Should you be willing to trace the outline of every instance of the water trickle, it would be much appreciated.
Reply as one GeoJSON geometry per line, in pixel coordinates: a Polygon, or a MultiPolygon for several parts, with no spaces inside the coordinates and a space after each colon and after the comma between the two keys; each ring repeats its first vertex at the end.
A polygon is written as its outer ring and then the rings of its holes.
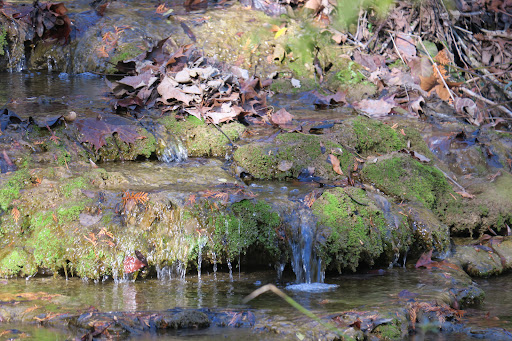
{"type": "Polygon", "coordinates": [[[201,237],[198,242],[198,261],[197,266],[198,274],[198,278],[199,282],[201,279],[201,275],[202,259],[202,252],[203,248],[206,244],[207,243],[207,239],[205,237],[201,237]]]}
{"type": "Polygon", "coordinates": [[[171,265],[166,265],[162,267],[161,268],[158,264],[156,267],[157,277],[158,279],[163,281],[167,281],[172,279],[174,274],[178,279],[185,280],[186,268],[184,263],[178,260],[171,265]]]}
{"type": "Polygon", "coordinates": [[[158,140],[157,156],[159,160],[166,163],[179,162],[183,161],[187,159],[187,151],[181,140],[174,135],[169,133],[163,134],[157,134],[158,140]]]}
{"type": "Polygon", "coordinates": [[[288,218],[290,226],[292,227],[294,235],[290,242],[292,253],[292,268],[296,276],[296,283],[311,283],[315,282],[322,283],[325,275],[322,269],[321,259],[315,253],[314,247],[316,220],[310,209],[302,208],[297,208],[292,211],[288,218]]]}
{"type": "Polygon", "coordinates": [[[229,269],[229,273],[230,281],[233,281],[232,268],[231,260],[228,258],[227,260],[227,264],[229,269]]]}
{"type": "Polygon", "coordinates": [[[212,252],[213,264],[214,279],[216,280],[217,278],[217,264],[216,253],[214,252],[212,252]]]}

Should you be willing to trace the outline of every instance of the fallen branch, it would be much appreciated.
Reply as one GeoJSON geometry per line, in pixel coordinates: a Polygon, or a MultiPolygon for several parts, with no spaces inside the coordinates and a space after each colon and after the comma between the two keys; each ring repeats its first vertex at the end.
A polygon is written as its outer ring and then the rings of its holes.
{"type": "Polygon", "coordinates": [[[512,111],[511,111],[504,106],[499,104],[484,97],[466,88],[462,87],[461,90],[465,93],[476,98],[477,99],[494,106],[506,114],[511,118],[512,118],[512,111]]]}

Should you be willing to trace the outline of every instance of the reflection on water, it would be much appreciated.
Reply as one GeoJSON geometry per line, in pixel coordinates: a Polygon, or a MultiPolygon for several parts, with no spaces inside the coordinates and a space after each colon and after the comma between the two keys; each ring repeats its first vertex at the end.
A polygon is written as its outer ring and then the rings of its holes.
{"type": "Polygon", "coordinates": [[[66,114],[70,111],[75,111],[80,115],[96,115],[107,110],[112,111],[106,96],[107,88],[102,78],[89,73],[72,76],[63,73],[29,72],[27,73],[0,73],[0,108],[9,101],[8,108],[22,118],[26,118],[30,116],[41,117],[61,115],[66,114]]]}

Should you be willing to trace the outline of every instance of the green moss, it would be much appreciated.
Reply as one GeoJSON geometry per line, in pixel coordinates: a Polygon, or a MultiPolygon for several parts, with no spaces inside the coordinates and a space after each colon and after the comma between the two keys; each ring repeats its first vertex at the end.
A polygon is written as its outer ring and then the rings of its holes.
{"type": "Polygon", "coordinates": [[[215,219],[215,230],[213,236],[215,246],[214,247],[218,255],[223,255],[228,259],[234,259],[240,254],[245,254],[250,247],[259,247],[259,254],[263,250],[274,260],[278,259],[280,251],[276,233],[281,221],[278,213],[272,210],[271,206],[263,201],[256,201],[245,200],[234,204],[230,208],[230,213],[225,215],[221,215],[215,219]]]}
{"type": "Polygon", "coordinates": [[[33,266],[33,261],[31,255],[26,252],[23,248],[5,248],[0,254],[0,276],[5,277],[10,277],[19,275],[28,276],[34,275],[37,271],[37,268],[33,266]]]}
{"type": "Polygon", "coordinates": [[[379,336],[379,340],[387,341],[402,340],[402,332],[400,327],[400,323],[397,319],[393,319],[393,322],[388,324],[382,324],[375,328],[372,332],[372,334],[375,334],[379,336]]]}
{"type": "Polygon", "coordinates": [[[85,206],[84,202],[79,204],[75,204],[68,206],[62,206],[57,209],[57,215],[59,223],[68,223],[73,221],[78,220],[80,213],[84,210],[85,206]]]}
{"type": "Polygon", "coordinates": [[[56,226],[47,226],[47,227],[36,229],[27,244],[33,248],[33,255],[37,264],[42,267],[53,270],[54,272],[61,268],[64,264],[65,247],[66,242],[61,231],[57,230],[56,226]]]}
{"type": "Polygon", "coordinates": [[[26,168],[22,168],[12,174],[6,184],[1,187],[0,192],[0,210],[6,211],[13,200],[19,198],[20,190],[24,187],[26,182],[30,179],[30,174],[26,168]]]}
{"type": "Polygon", "coordinates": [[[137,57],[139,55],[144,51],[135,44],[133,43],[124,43],[126,44],[121,44],[116,47],[114,54],[110,59],[110,65],[105,72],[110,73],[114,73],[118,70],[115,67],[118,62],[137,57]]]}
{"type": "Polygon", "coordinates": [[[61,185],[60,189],[64,196],[64,197],[69,198],[74,194],[77,190],[84,189],[90,186],[90,182],[84,177],[80,176],[80,177],[75,178],[61,185]]]}
{"type": "Polygon", "coordinates": [[[352,126],[357,137],[357,141],[355,147],[358,152],[363,154],[376,153],[385,153],[402,149],[407,147],[406,142],[400,137],[398,132],[390,127],[376,120],[369,119],[361,116],[352,121],[352,126]]]}
{"type": "Polygon", "coordinates": [[[277,136],[275,142],[277,143],[268,143],[252,144],[241,146],[236,150],[233,156],[238,165],[242,167],[256,178],[263,179],[281,179],[289,177],[296,177],[305,169],[309,167],[314,167],[316,176],[322,177],[328,179],[334,179],[340,176],[334,172],[331,164],[327,161],[329,153],[333,153],[339,160],[342,171],[346,170],[353,164],[354,156],[339,144],[324,136],[299,134],[295,133],[285,133],[277,136]],[[286,161],[291,163],[291,168],[283,171],[279,169],[279,165],[286,161]],[[325,149],[323,152],[322,144],[325,149]]]}
{"type": "Polygon", "coordinates": [[[4,49],[7,45],[7,30],[6,28],[2,28],[0,31],[0,56],[3,56],[5,53],[4,49]]]}
{"type": "Polygon", "coordinates": [[[189,156],[194,157],[223,156],[233,148],[225,134],[233,142],[237,141],[245,130],[244,125],[237,123],[229,123],[218,125],[222,132],[212,125],[206,124],[194,116],[189,116],[183,120],[178,120],[172,115],[160,119],[159,122],[170,132],[182,140],[186,147],[189,156]]]}
{"type": "Polygon", "coordinates": [[[357,188],[336,188],[325,192],[312,206],[313,211],[318,218],[318,223],[322,234],[325,238],[325,242],[320,247],[320,254],[327,266],[336,268],[340,271],[345,268],[355,271],[361,261],[371,265],[383,253],[386,246],[386,233],[388,225],[382,212],[366,197],[366,193],[362,190],[357,188]]]}
{"type": "Polygon", "coordinates": [[[144,137],[136,139],[134,143],[128,143],[121,140],[117,134],[111,136],[105,137],[106,144],[98,150],[98,159],[104,161],[127,160],[135,160],[139,158],[149,158],[156,150],[157,143],[155,137],[144,128],[140,128],[138,131],[139,136],[144,137]]]}
{"type": "Polygon", "coordinates": [[[406,200],[423,203],[427,207],[434,210],[442,200],[443,197],[454,192],[441,171],[429,165],[422,164],[408,156],[404,155],[400,155],[371,164],[367,164],[362,171],[362,176],[375,185],[386,194],[394,196],[402,200],[406,200]]]}
{"type": "Polygon", "coordinates": [[[344,84],[354,85],[365,81],[366,77],[361,73],[362,67],[354,62],[353,61],[349,61],[346,67],[336,72],[336,78],[344,84]]]}

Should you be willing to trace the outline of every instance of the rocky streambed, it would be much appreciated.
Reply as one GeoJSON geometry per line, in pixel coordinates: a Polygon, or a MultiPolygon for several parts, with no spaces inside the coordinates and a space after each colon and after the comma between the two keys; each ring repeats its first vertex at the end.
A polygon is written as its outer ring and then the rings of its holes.
{"type": "MultiPolygon", "coordinates": [[[[78,5],[76,23],[89,18],[89,28],[76,32],[84,36],[68,46],[38,44],[30,55],[14,60],[16,46],[11,45],[10,69],[28,62],[31,69],[44,68],[59,72],[25,72],[0,74],[0,100],[8,104],[1,109],[0,162],[0,274],[3,278],[0,320],[6,327],[1,336],[13,337],[28,324],[55,328],[61,333],[86,338],[180,336],[208,327],[203,337],[226,333],[236,339],[255,332],[262,338],[274,337],[340,339],[398,339],[442,331],[461,337],[511,338],[509,323],[487,316],[494,323],[478,324],[485,293],[473,280],[506,273],[512,266],[510,227],[512,220],[511,132],[465,124],[428,105],[420,118],[397,114],[382,120],[371,119],[349,107],[332,107],[333,98],[306,91],[316,79],[304,79],[300,93],[268,97],[268,106],[287,109],[293,116],[292,122],[260,125],[235,122],[208,124],[194,116],[156,110],[136,111],[112,97],[100,76],[88,74],[73,75],[65,72],[115,72],[107,69],[150,49],[139,44],[137,53],[122,55],[131,40],[154,44],[172,32],[176,47],[193,38],[180,22],[167,22],[152,11],[129,13],[122,3],[112,6],[109,15],[88,18],[78,5]],[[242,298],[267,283],[273,283],[333,327],[302,317],[273,295],[243,303],[242,298]],[[115,21],[117,39],[104,38],[115,21]],[[156,28],[139,31],[140,22],[153,22],[156,28]],[[128,109],[115,114],[109,102],[128,109]]],[[[260,36],[241,41],[237,60],[221,59],[239,66],[222,71],[233,76],[223,82],[247,96],[250,89],[241,80],[256,56],[276,55],[279,43],[264,51],[266,43],[250,44],[260,36]]],[[[205,27],[219,29],[238,7],[212,13],[210,18],[194,27],[194,38],[213,52],[205,27]]],[[[263,62],[262,74],[298,71],[292,65],[263,62]]],[[[357,98],[376,90],[367,84],[348,86],[346,96],[357,98]]],[[[226,30],[229,39],[244,37],[226,30]]],[[[185,88],[173,75],[176,90],[185,88]]],[[[297,84],[286,78],[278,86],[297,84]]],[[[185,28],[198,17],[189,16],[185,28]]],[[[123,96],[134,89],[123,88],[123,96]]]]}

